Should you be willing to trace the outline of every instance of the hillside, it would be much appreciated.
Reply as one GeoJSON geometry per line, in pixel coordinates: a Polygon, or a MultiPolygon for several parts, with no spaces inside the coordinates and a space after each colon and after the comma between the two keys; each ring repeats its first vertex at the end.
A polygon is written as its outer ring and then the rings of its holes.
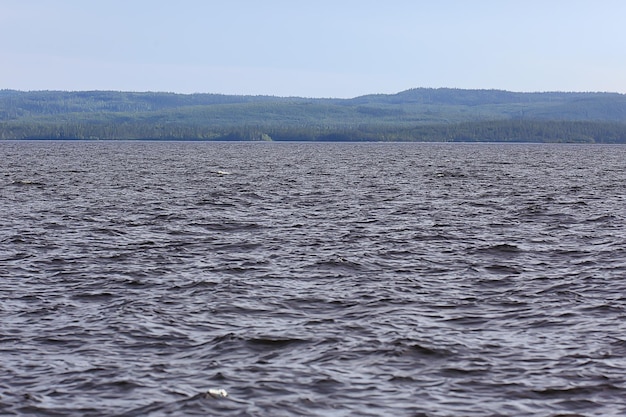
{"type": "Polygon", "coordinates": [[[210,94],[138,93],[134,92],[90,91],[73,92],[51,91],[24,92],[11,90],[0,90],[0,139],[160,139],[193,140],[307,140],[493,141],[626,142],[626,96],[614,93],[566,93],[562,92],[522,93],[494,90],[429,89],[419,88],[392,94],[367,95],[350,99],[317,99],[293,97],[237,96],[210,94]]]}

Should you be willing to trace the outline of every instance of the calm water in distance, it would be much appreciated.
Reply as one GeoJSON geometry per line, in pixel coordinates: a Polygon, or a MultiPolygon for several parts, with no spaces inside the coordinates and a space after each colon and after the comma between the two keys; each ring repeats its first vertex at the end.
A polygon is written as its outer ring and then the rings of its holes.
{"type": "Polygon", "coordinates": [[[51,416],[618,416],[626,413],[626,146],[495,144],[359,144],[135,142],[46,142],[0,142],[0,416],[51,416]]]}

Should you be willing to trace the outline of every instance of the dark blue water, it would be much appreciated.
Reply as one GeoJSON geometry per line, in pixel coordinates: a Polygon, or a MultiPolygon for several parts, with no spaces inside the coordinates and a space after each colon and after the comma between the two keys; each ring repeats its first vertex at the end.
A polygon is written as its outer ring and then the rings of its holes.
{"type": "Polygon", "coordinates": [[[626,413],[626,146],[471,144],[315,144],[94,142],[0,142],[0,415],[75,416],[616,416],[626,413]]]}

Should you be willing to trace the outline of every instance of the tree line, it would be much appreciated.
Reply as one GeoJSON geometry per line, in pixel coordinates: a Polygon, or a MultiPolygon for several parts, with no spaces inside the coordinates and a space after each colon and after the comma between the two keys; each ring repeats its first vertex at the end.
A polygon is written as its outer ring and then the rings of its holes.
{"type": "Polygon", "coordinates": [[[107,91],[87,91],[77,92],[45,91],[25,92],[0,89],[0,139],[111,139],[333,141],[483,141],[626,143],[626,96],[614,93],[517,93],[495,90],[414,89],[394,94],[367,95],[351,99],[328,99],[286,98],[266,96],[233,96],[210,94],[139,93],[107,91]]]}
{"type": "Polygon", "coordinates": [[[131,119],[122,122],[108,123],[22,123],[0,122],[0,139],[34,139],[69,140],[73,139],[90,140],[134,140],[138,139],[153,140],[274,141],[365,141],[486,142],[565,142],[588,143],[626,143],[626,124],[606,122],[522,120],[506,120],[469,122],[450,124],[405,125],[397,126],[386,124],[367,124],[340,126],[322,125],[299,125],[283,126],[279,124],[267,125],[239,125],[227,127],[217,127],[179,123],[162,123],[140,122],[131,119]]]}

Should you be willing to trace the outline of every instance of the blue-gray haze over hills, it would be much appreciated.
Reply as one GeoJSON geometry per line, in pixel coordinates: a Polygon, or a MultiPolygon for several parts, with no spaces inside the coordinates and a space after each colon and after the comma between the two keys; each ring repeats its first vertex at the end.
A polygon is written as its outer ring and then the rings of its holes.
{"type": "Polygon", "coordinates": [[[139,92],[91,91],[68,92],[58,91],[26,91],[0,90],[0,139],[158,139],[191,140],[277,140],[322,141],[491,141],[619,143],[626,142],[626,95],[615,93],[565,92],[526,93],[496,90],[431,89],[417,88],[394,94],[376,94],[347,99],[139,92]]]}

